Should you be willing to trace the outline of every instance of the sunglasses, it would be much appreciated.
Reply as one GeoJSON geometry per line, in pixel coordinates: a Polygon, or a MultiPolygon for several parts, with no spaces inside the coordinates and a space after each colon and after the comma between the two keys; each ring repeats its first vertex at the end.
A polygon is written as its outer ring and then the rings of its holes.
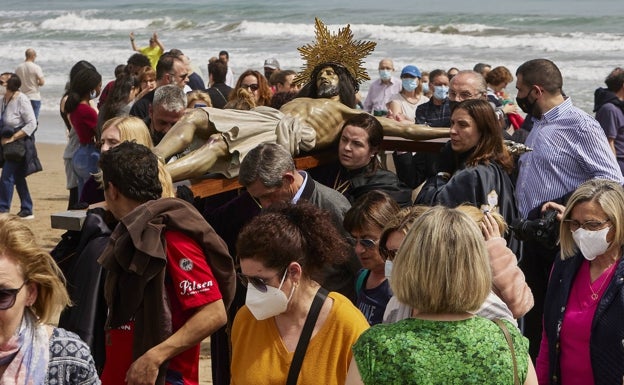
{"type": "Polygon", "coordinates": [[[393,249],[391,250],[380,246],[379,249],[380,254],[383,258],[385,260],[393,261],[395,258],[398,251],[398,249],[393,249]]]}
{"type": "Polygon", "coordinates": [[[5,310],[9,309],[15,305],[16,297],[19,292],[24,286],[28,281],[24,281],[20,287],[15,289],[0,289],[0,310],[5,310]]]}
{"type": "MultiPolygon", "coordinates": [[[[267,285],[268,287],[267,281],[273,278],[273,277],[282,275],[282,273],[277,273],[270,278],[264,278],[253,276],[248,276],[241,273],[237,273],[237,277],[241,282],[244,287],[247,288],[249,284],[253,285],[257,290],[263,293],[267,293],[267,285]]],[[[285,269],[283,275],[282,282],[283,282],[287,269],[285,269]]]]}
{"type": "Polygon", "coordinates": [[[375,247],[379,241],[380,240],[364,239],[357,238],[350,236],[348,237],[347,238],[348,242],[353,246],[354,246],[358,243],[362,246],[367,249],[371,249],[375,247]]]}
{"type": "Polygon", "coordinates": [[[257,84],[249,84],[247,85],[243,84],[239,87],[246,89],[250,89],[252,91],[257,91],[259,89],[259,85],[257,84]]]}

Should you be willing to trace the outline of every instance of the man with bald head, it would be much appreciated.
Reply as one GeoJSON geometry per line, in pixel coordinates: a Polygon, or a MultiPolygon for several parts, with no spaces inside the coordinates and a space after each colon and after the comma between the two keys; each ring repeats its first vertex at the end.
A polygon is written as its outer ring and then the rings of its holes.
{"type": "Polygon", "coordinates": [[[34,63],[37,55],[34,49],[28,48],[25,52],[25,61],[17,66],[15,72],[20,79],[22,84],[19,90],[29,97],[32,106],[35,114],[35,118],[38,119],[41,103],[41,96],[38,88],[45,84],[44,74],[40,66],[34,63]]]}
{"type": "Polygon", "coordinates": [[[393,61],[388,58],[384,58],[379,63],[379,79],[372,82],[369,88],[368,93],[363,105],[364,110],[377,116],[383,116],[387,115],[387,104],[391,96],[400,92],[401,88],[401,81],[398,79],[392,76],[394,69],[393,61]]]}

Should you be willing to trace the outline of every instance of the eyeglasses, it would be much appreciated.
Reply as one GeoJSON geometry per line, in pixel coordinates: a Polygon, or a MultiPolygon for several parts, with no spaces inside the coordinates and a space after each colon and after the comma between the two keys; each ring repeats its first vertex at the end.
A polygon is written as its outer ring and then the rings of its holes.
{"type": "Polygon", "coordinates": [[[456,99],[458,95],[462,100],[466,100],[473,99],[478,97],[483,94],[481,93],[471,94],[471,93],[467,91],[462,91],[464,92],[457,93],[453,91],[449,91],[449,95],[448,93],[449,98],[454,100],[455,99],[456,99]]]}
{"type": "Polygon", "coordinates": [[[187,73],[179,75],[178,75],[174,73],[170,73],[170,75],[174,77],[178,77],[182,80],[183,80],[189,76],[189,74],[187,73]]]}
{"type": "Polygon", "coordinates": [[[239,87],[246,89],[250,89],[252,91],[257,91],[259,89],[259,85],[257,84],[251,84],[245,85],[247,84],[243,84],[239,87]]]}
{"type": "Polygon", "coordinates": [[[248,287],[248,284],[252,284],[257,290],[264,293],[267,292],[267,281],[271,279],[276,276],[279,276],[283,274],[282,283],[284,279],[287,269],[284,269],[284,273],[277,273],[270,278],[264,278],[253,276],[248,276],[241,273],[237,273],[238,280],[240,280],[244,287],[248,287]]]}
{"type": "Polygon", "coordinates": [[[20,287],[15,289],[0,289],[0,310],[6,310],[14,306],[16,299],[17,295],[22,288],[28,281],[24,281],[20,287]]]}
{"type": "Polygon", "coordinates": [[[398,249],[388,249],[384,246],[379,245],[379,250],[380,254],[384,260],[386,260],[393,261],[395,258],[398,251],[398,249]]]}
{"type": "Polygon", "coordinates": [[[603,221],[598,221],[592,220],[581,223],[575,220],[566,219],[562,222],[568,223],[569,227],[571,231],[575,231],[580,228],[590,231],[595,231],[600,230],[605,223],[610,222],[608,218],[603,221]]]}
{"type": "Polygon", "coordinates": [[[358,243],[363,247],[367,249],[371,249],[375,247],[379,241],[380,240],[366,239],[361,239],[350,236],[348,237],[347,238],[348,242],[353,246],[354,246],[358,243]]]}

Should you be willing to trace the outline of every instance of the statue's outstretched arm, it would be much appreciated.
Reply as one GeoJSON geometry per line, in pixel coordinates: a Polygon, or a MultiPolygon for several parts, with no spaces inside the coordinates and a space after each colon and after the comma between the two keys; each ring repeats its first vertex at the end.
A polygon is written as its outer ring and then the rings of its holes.
{"type": "Polygon", "coordinates": [[[228,151],[228,147],[223,138],[220,134],[215,134],[201,147],[178,159],[170,163],[166,164],[166,169],[171,175],[172,180],[175,182],[182,180],[200,177],[209,172],[218,160],[225,160],[229,159],[230,155],[228,151]]]}
{"type": "Polygon", "coordinates": [[[199,134],[203,137],[207,138],[211,135],[209,117],[208,111],[201,108],[195,108],[185,113],[180,119],[167,133],[153,151],[163,161],[175,154],[180,153],[190,145],[195,135],[199,134]]]}
{"type": "Polygon", "coordinates": [[[424,125],[412,123],[401,122],[391,119],[383,117],[376,117],[381,124],[384,130],[384,136],[394,136],[414,140],[425,140],[439,138],[449,137],[449,128],[439,127],[431,127],[424,125]]]}

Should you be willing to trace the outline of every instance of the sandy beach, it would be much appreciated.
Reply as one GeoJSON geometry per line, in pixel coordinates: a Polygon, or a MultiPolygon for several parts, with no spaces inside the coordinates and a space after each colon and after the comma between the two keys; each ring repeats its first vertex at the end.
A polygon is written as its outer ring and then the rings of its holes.
{"type": "MultiPolygon", "coordinates": [[[[52,214],[66,210],[69,193],[65,186],[66,181],[62,156],[65,145],[61,144],[37,143],[36,145],[43,170],[28,177],[27,181],[33,201],[35,219],[28,221],[39,243],[44,249],[51,250],[60,240],[64,230],[52,229],[50,218],[52,214]]],[[[202,345],[200,365],[200,381],[201,385],[211,384],[210,355],[209,341],[207,339],[202,345]]],[[[20,210],[19,197],[15,192],[10,213],[16,214],[20,210]]]]}

